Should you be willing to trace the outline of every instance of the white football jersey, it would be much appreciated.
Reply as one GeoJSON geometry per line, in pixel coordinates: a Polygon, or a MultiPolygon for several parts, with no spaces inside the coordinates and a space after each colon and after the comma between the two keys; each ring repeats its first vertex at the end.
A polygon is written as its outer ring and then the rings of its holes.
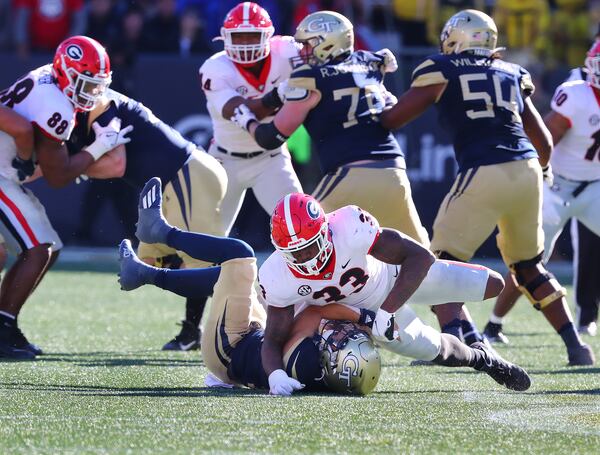
{"type": "Polygon", "coordinates": [[[295,273],[287,266],[281,254],[276,251],[264,262],[259,271],[259,281],[265,301],[269,305],[280,307],[305,304],[322,306],[331,303],[342,303],[353,307],[377,310],[386,298],[394,284],[400,270],[399,266],[383,263],[368,253],[381,231],[376,219],[356,206],[346,206],[327,215],[334,249],[333,267],[329,266],[318,276],[306,276],[295,273]]]}
{"type": "Polygon", "coordinates": [[[571,127],[554,148],[551,158],[551,165],[555,173],[571,180],[595,180],[600,179],[600,98],[586,81],[579,80],[562,83],[556,90],[551,103],[551,108],[569,120],[571,127]]]}
{"type": "MultiPolygon", "coordinates": [[[[6,106],[11,108],[37,126],[44,132],[46,136],[58,142],[66,141],[70,136],[75,124],[75,113],[73,105],[54,82],[51,72],[51,65],[45,65],[30,72],[7,89],[0,93],[0,102],[6,106]]],[[[16,172],[11,163],[16,154],[16,147],[12,136],[0,131],[0,175],[11,180],[18,181],[16,172]]]]}
{"type": "MultiPolygon", "coordinates": [[[[212,120],[214,140],[218,146],[230,151],[245,153],[255,151],[262,150],[251,135],[228,119],[223,118],[222,113],[223,106],[232,98],[239,96],[249,99],[262,97],[280,83],[289,78],[292,70],[290,59],[298,55],[298,46],[291,36],[276,36],[270,39],[270,52],[261,76],[258,80],[248,73],[242,73],[234,63],[229,59],[224,51],[218,53],[206,60],[199,70],[202,88],[207,99],[207,108],[212,120]]],[[[270,121],[270,117],[263,121],[270,121]]]]}

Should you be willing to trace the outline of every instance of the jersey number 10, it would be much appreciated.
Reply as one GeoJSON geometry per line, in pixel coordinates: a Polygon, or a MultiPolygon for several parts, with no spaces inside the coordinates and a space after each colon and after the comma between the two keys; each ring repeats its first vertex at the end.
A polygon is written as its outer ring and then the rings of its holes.
{"type": "MultiPolygon", "coordinates": [[[[485,108],[480,110],[470,109],[466,111],[466,115],[471,119],[492,118],[496,115],[491,95],[485,91],[471,91],[470,82],[479,81],[488,81],[488,73],[476,73],[474,74],[464,74],[459,77],[463,97],[464,101],[483,101],[485,108]]],[[[494,87],[495,106],[506,109],[513,114],[513,121],[521,123],[521,120],[518,108],[516,92],[516,87],[511,80],[510,87],[509,100],[503,99],[502,82],[497,74],[493,74],[492,79],[494,87]]]]}

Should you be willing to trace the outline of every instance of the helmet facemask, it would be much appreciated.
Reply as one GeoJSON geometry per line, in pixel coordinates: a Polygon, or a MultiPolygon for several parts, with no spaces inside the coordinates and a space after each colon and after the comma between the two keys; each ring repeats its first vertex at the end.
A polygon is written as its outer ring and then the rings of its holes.
{"type": "Polygon", "coordinates": [[[221,30],[221,35],[224,41],[224,48],[229,59],[237,63],[244,64],[252,64],[264,59],[270,54],[270,39],[273,35],[274,31],[274,27],[261,28],[253,27],[243,28],[241,26],[235,29],[228,29],[224,27],[221,30]],[[257,43],[249,44],[234,44],[234,35],[237,34],[257,34],[259,38],[257,43]]]}
{"type": "Polygon", "coordinates": [[[596,53],[595,55],[588,55],[585,61],[585,65],[587,69],[588,73],[587,80],[593,87],[600,89],[600,53],[596,53]]]}
{"type": "Polygon", "coordinates": [[[328,223],[324,221],[316,235],[309,239],[299,239],[295,242],[290,242],[287,247],[278,246],[272,236],[271,238],[272,242],[275,247],[281,254],[288,266],[302,275],[318,275],[326,266],[333,252],[333,245],[330,238],[328,223]],[[314,256],[303,262],[299,263],[293,253],[299,252],[308,248],[314,248],[315,252],[314,256]]]}
{"type": "Polygon", "coordinates": [[[72,103],[79,109],[83,111],[89,111],[93,109],[107,89],[111,82],[111,73],[93,76],[81,73],[74,69],[67,66],[63,55],[61,57],[61,68],[65,75],[69,83],[63,88],[63,92],[72,103]]]}

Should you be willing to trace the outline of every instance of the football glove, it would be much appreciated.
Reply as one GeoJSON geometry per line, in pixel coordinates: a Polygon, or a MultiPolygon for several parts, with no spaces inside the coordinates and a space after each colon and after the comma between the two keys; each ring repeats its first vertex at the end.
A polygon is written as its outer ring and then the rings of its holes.
{"type": "Polygon", "coordinates": [[[241,128],[248,131],[249,125],[253,122],[258,122],[258,121],[254,113],[244,104],[240,104],[239,106],[234,109],[234,114],[231,118],[231,121],[238,125],[241,128]]]}
{"type": "Polygon", "coordinates": [[[549,187],[552,187],[553,183],[553,174],[551,165],[549,163],[544,167],[542,168],[543,176],[543,180],[546,182],[549,187]]]}
{"type": "Polygon", "coordinates": [[[281,369],[277,369],[269,375],[268,379],[270,390],[271,395],[287,396],[291,395],[293,391],[300,390],[306,386],[295,379],[288,376],[285,371],[281,369]]]}
{"type": "Polygon", "coordinates": [[[17,175],[20,183],[24,181],[34,173],[35,169],[35,165],[32,159],[26,160],[21,159],[17,155],[12,161],[12,167],[17,171],[17,175]]]}
{"type": "Polygon", "coordinates": [[[94,142],[85,148],[84,150],[91,154],[96,162],[104,154],[120,145],[130,142],[130,138],[124,137],[133,130],[132,124],[122,129],[121,128],[121,120],[116,117],[110,121],[108,125],[104,127],[96,122],[92,124],[96,137],[94,142]]]}
{"type": "Polygon", "coordinates": [[[396,58],[392,52],[392,51],[387,48],[384,48],[374,53],[384,57],[383,66],[382,65],[383,72],[387,73],[391,73],[397,71],[398,65],[396,58]]]}
{"type": "Polygon", "coordinates": [[[359,325],[368,326],[366,327],[372,328],[376,315],[376,313],[370,310],[369,310],[362,308],[360,310],[360,314],[358,322],[359,325]]]}
{"type": "Polygon", "coordinates": [[[380,308],[377,311],[373,325],[372,329],[372,333],[375,338],[384,341],[392,341],[397,338],[399,334],[395,324],[395,318],[394,313],[390,313],[380,308]]]}

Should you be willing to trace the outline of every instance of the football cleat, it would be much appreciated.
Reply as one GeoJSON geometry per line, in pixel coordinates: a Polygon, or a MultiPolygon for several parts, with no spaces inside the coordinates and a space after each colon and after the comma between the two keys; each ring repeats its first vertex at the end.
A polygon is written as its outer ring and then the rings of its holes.
{"type": "Polygon", "coordinates": [[[35,355],[42,355],[43,353],[42,349],[38,346],[30,342],[29,341],[20,329],[20,328],[16,327],[16,332],[15,336],[16,342],[16,347],[20,349],[25,349],[31,351],[35,355]]]}
{"type": "Polygon", "coordinates": [[[180,333],[162,347],[162,351],[186,351],[197,350],[200,348],[201,338],[201,329],[189,321],[183,320],[180,325],[182,326],[180,333]]]}
{"type": "Polygon", "coordinates": [[[130,240],[124,239],[119,246],[119,261],[120,269],[118,281],[121,286],[121,290],[130,291],[139,287],[146,283],[145,274],[145,270],[150,267],[139,259],[133,250],[130,240]]]}
{"type": "Polygon", "coordinates": [[[578,333],[581,334],[592,336],[596,336],[597,334],[597,324],[596,322],[592,322],[586,325],[582,325],[578,326],[578,333]]]}
{"type": "Polygon", "coordinates": [[[26,342],[26,339],[16,324],[2,323],[0,326],[0,358],[7,358],[17,360],[35,360],[36,354],[30,350],[28,346],[22,344],[24,339],[26,342]]]}
{"type": "Polygon", "coordinates": [[[490,376],[498,383],[511,390],[522,391],[528,390],[531,384],[531,379],[525,370],[520,367],[505,360],[500,356],[492,351],[483,342],[476,342],[471,345],[472,348],[478,350],[484,354],[484,363],[480,366],[476,366],[475,369],[485,372],[490,376]]]}
{"type": "Polygon", "coordinates": [[[162,201],[162,189],[161,180],[156,177],[152,177],[145,185],[140,194],[138,208],[138,221],[136,227],[136,237],[141,241],[149,244],[158,243],[165,244],[168,234],[172,228],[167,222],[161,213],[162,201]]]}
{"type": "Polygon", "coordinates": [[[490,343],[509,344],[509,340],[502,330],[502,324],[498,324],[490,322],[488,322],[484,329],[483,335],[490,343]]]}
{"type": "Polygon", "coordinates": [[[568,366],[585,366],[594,365],[595,361],[595,357],[593,352],[590,346],[584,343],[583,345],[573,348],[567,350],[568,356],[568,366]]]}

